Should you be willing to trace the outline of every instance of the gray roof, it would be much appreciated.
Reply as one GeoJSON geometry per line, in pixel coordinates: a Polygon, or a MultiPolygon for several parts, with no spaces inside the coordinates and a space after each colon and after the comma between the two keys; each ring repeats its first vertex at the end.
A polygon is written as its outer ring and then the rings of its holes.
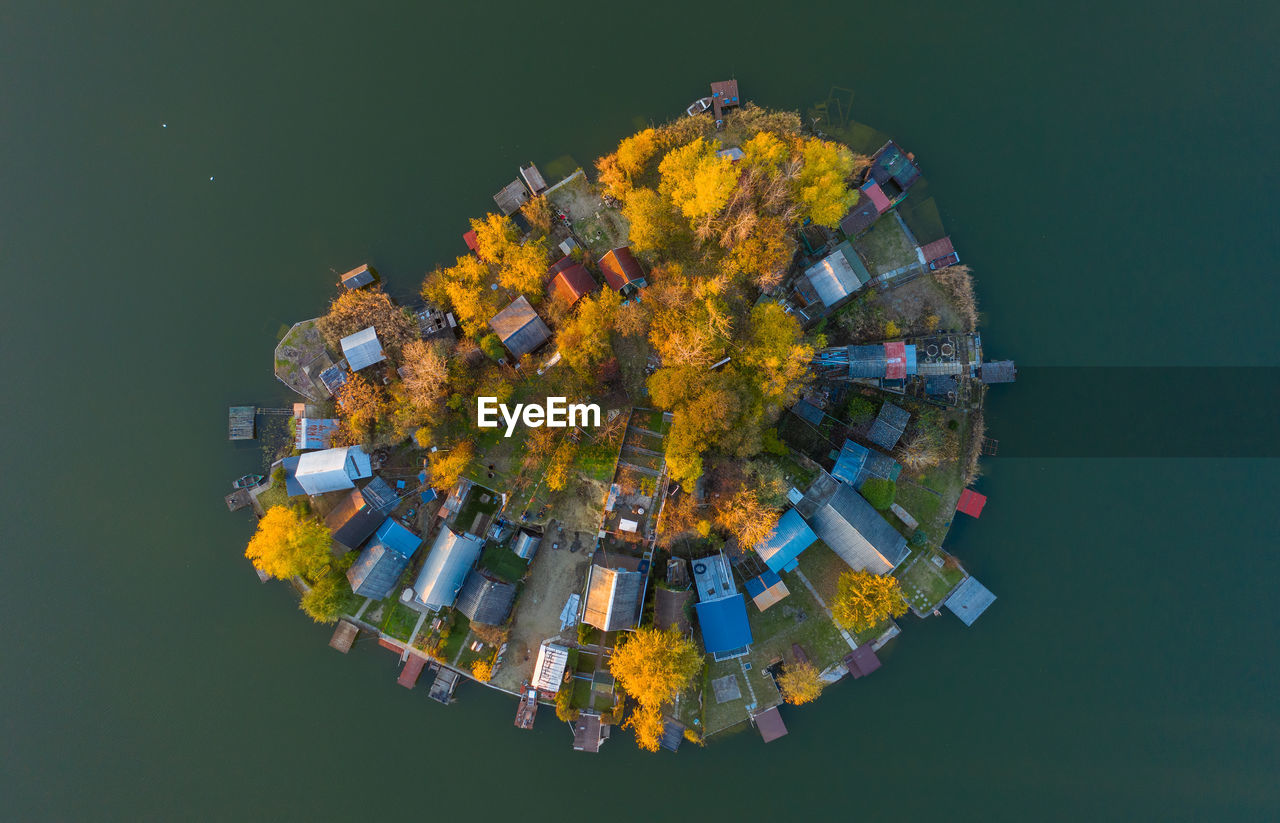
{"type": "Polygon", "coordinates": [[[371,326],[341,339],[340,344],[349,367],[353,371],[357,371],[385,360],[386,356],[373,326],[371,326]]]}
{"type": "Polygon", "coordinates": [[[970,626],[996,599],[994,595],[973,577],[969,575],[945,601],[945,606],[955,614],[966,626],[970,626]]]}
{"type": "Polygon", "coordinates": [[[514,542],[512,546],[512,550],[516,555],[525,560],[531,560],[534,555],[540,546],[541,538],[538,536],[522,530],[518,531],[514,542]]]}
{"type": "Polygon", "coordinates": [[[829,255],[805,271],[805,276],[823,303],[828,308],[837,304],[855,292],[871,279],[869,273],[850,244],[846,242],[836,247],[829,255]]]}
{"type": "Polygon", "coordinates": [[[1010,360],[987,362],[981,365],[980,374],[982,382],[988,384],[1014,382],[1016,377],[1016,369],[1014,361],[1010,360]]]}
{"type": "Polygon", "coordinates": [[[536,313],[526,297],[520,296],[490,320],[489,325],[516,359],[538,348],[550,338],[550,330],[536,313]]]}
{"type": "Polygon", "coordinates": [[[374,282],[374,276],[368,264],[363,265],[345,273],[341,277],[342,285],[348,289],[354,290],[374,282]]]}
{"type": "Polygon", "coordinates": [[[473,622],[488,625],[498,626],[505,622],[509,614],[516,595],[516,587],[512,584],[492,579],[473,569],[467,576],[462,588],[458,593],[455,608],[464,614],[473,622]]]}
{"type": "Polygon", "coordinates": [[[870,571],[877,574],[888,573],[907,557],[906,539],[851,486],[840,483],[831,498],[808,519],[815,533],[853,569],[870,571]]]}
{"type": "Polygon", "coordinates": [[[381,543],[376,541],[365,548],[346,574],[355,594],[379,600],[388,597],[411,560],[381,543]]]}
{"type": "Polygon", "coordinates": [[[465,533],[460,535],[446,527],[442,527],[414,584],[415,601],[430,611],[453,605],[467,575],[481,554],[483,543],[481,539],[465,533]]]}
{"type": "Polygon", "coordinates": [[[592,565],[582,621],[606,632],[634,628],[637,624],[643,575],[637,572],[592,565]]]}
{"type": "Polygon", "coordinates": [[[325,519],[325,525],[332,532],[334,541],[350,549],[358,548],[378,527],[395,504],[396,498],[389,485],[376,475],[363,489],[355,489],[339,503],[325,519]]]}
{"type": "Polygon", "coordinates": [[[910,413],[903,409],[889,402],[885,402],[882,406],[876,419],[868,435],[869,440],[887,450],[891,450],[897,443],[910,419],[910,413]]]}
{"type": "Polygon", "coordinates": [[[519,210],[522,205],[529,200],[529,192],[521,180],[517,179],[508,184],[493,197],[495,202],[504,215],[508,216],[519,210]]]}
{"type": "Polygon", "coordinates": [[[849,345],[846,350],[849,366],[849,378],[881,378],[885,376],[887,363],[884,344],[874,344],[870,345],[849,345]]]}

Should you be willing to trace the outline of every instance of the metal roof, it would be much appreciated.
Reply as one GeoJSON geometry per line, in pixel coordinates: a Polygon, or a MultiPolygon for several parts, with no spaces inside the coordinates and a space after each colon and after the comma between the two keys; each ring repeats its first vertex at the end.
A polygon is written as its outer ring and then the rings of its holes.
{"type": "Polygon", "coordinates": [[[379,477],[375,476],[362,490],[353,490],[325,517],[325,525],[331,532],[335,541],[351,549],[356,549],[377,530],[396,501],[395,495],[387,484],[379,477]]]}
{"type": "Polygon", "coordinates": [[[406,557],[412,557],[422,542],[422,538],[394,518],[387,516],[375,532],[374,540],[386,546],[390,549],[406,557]]]}
{"type": "Polygon", "coordinates": [[[776,573],[772,571],[766,571],[760,575],[747,581],[746,586],[747,595],[751,596],[759,611],[763,611],[770,607],[789,595],[789,589],[776,573]]]}
{"type": "Polygon", "coordinates": [[[531,560],[540,545],[541,538],[537,536],[521,530],[517,532],[516,538],[512,546],[512,550],[516,555],[525,560],[531,560]]]}
{"type": "Polygon", "coordinates": [[[389,548],[385,544],[375,541],[365,548],[352,566],[346,572],[353,592],[358,595],[379,600],[387,597],[392,591],[409,563],[409,558],[389,548]]]}
{"type": "Polygon", "coordinates": [[[891,450],[901,437],[910,417],[910,413],[890,402],[886,401],[881,407],[876,419],[867,437],[875,444],[887,450],[891,450]]]}
{"type": "Polygon", "coordinates": [[[550,330],[536,313],[526,297],[521,295],[489,321],[490,326],[511,353],[517,359],[538,348],[550,338],[550,330]]]}
{"type": "Polygon", "coordinates": [[[359,445],[340,448],[335,448],[305,453],[298,457],[293,474],[298,485],[305,494],[312,495],[354,488],[354,481],[371,476],[372,472],[369,456],[363,452],[359,445]]]}
{"type": "Polygon", "coordinates": [[[566,257],[571,263],[557,270],[551,284],[551,290],[554,295],[572,305],[583,296],[593,291],[598,285],[584,266],[566,257]]]}
{"type": "Polygon", "coordinates": [[[837,488],[829,500],[816,511],[809,521],[815,533],[851,568],[881,574],[889,572],[907,557],[906,539],[851,486],[837,483],[837,488]]]}
{"type": "Polygon", "coordinates": [[[480,556],[484,541],[469,534],[459,535],[447,527],[442,527],[414,584],[416,602],[430,611],[453,605],[467,574],[480,556]]]}
{"type": "Polygon", "coordinates": [[[967,626],[971,626],[976,619],[993,603],[997,597],[974,578],[969,575],[945,601],[945,606],[955,614],[967,626]]]}
{"type": "Polygon", "coordinates": [[[865,281],[860,280],[849,257],[851,253],[856,260],[856,254],[838,246],[832,253],[805,271],[805,277],[810,283],[824,305],[829,308],[840,302],[858,290],[865,281]]]}
{"type": "Polygon", "coordinates": [[[870,454],[870,450],[865,447],[850,440],[846,439],[839,457],[830,473],[836,479],[849,484],[858,485],[859,476],[870,454]]]}
{"type": "Polygon", "coordinates": [[[980,517],[982,511],[987,501],[987,497],[970,489],[964,489],[959,498],[956,508],[957,511],[975,518],[980,517]]]}
{"type": "Polygon", "coordinates": [[[822,410],[816,406],[803,399],[799,399],[791,410],[802,419],[815,425],[820,425],[823,421],[824,414],[822,410]]]}
{"type": "Polygon", "coordinates": [[[849,365],[849,377],[854,379],[861,378],[880,378],[885,376],[886,364],[884,344],[871,344],[869,345],[851,345],[846,348],[846,354],[849,365]]]}
{"type": "Polygon", "coordinates": [[[782,515],[770,536],[755,547],[755,551],[773,573],[793,569],[797,556],[818,540],[817,536],[793,507],[782,515]]]}
{"type": "Polygon", "coordinates": [[[1014,361],[1009,360],[982,363],[980,369],[980,377],[983,383],[987,384],[1015,382],[1016,377],[1016,367],[1014,361]]]}
{"type": "Polygon", "coordinates": [[[640,598],[644,575],[637,572],[592,565],[582,621],[604,631],[610,631],[634,628],[637,624],[640,598]]]}
{"type": "Polygon", "coordinates": [[[321,449],[329,446],[333,433],[339,428],[339,421],[335,419],[315,419],[304,417],[297,418],[295,446],[300,450],[321,449]]]}
{"type": "Polygon", "coordinates": [[[844,661],[850,673],[854,679],[858,679],[880,668],[881,663],[870,644],[864,644],[854,649],[852,653],[846,656],[844,661]]]}
{"type": "Polygon", "coordinates": [[[739,592],[729,596],[709,601],[700,601],[695,606],[702,634],[704,646],[708,653],[721,655],[743,649],[751,644],[753,640],[743,596],[739,592]]]}
{"type": "Polygon", "coordinates": [[[624,246],[610,250],[598,262],[599,268],[609,286],[620,292],[630,284],[643,282],[644,278],[643,270],[631,251],[630,247],[624,246]]]}
{"type": "Polygon", "coordinates": [[[349,367],[353,371],[357,371],[385,360],[386,356],[373,326],[371,326],[341,339],[340,344],[349,367]]]}
{"type": "Polygon", "coordinates": [[[518,211],[523,204],[528,201],[530,194],[521,180],[516,179],[502,188],[493,198],[499,208],[506,217],[518,211]]]}
{"type": "Polygon", "coordinates": [[[375,281],[373,275],[368,263],[342,274],[341,279],[342,285],[350,290],[358,289],[375,281]]]}
{"type": "Polygon", "coordinates": [[[763,740],[767,743],[786,735],[788,731],[780,715],[778,708],[775,706],[752,717],[763,740]]]}
{"type": "Polygon", "coordinates": [[[516,595],[516,587],[512,584],[492,579],[473,569],[469,572],[457,597],[456,608],[475,623],[497,626],[505,622],[509,614],[516,595]]]}
{"type": "Polygon", "coordinates": [[[540,193],[548,188],[546,182],[534,163],[530,162],[527,166],[520,167],[520,174],[529,190],[535,193],[540,193]]]}
{"type": "Polygon", "coordinates": [[[728,560],[722,552],[692,560],[692,570],[699,599],[706,601],[718,599],[736,592],[736,588],[728,560]]]}
{"type": "Polygon", "coordinates": [[[538,656],[534,666],[531,684],[536,689],[549,692],[557,692],[563,683],[565,670],[568,662],[568,648],[562,645],[544,641],[540,646],[538,656]]]}

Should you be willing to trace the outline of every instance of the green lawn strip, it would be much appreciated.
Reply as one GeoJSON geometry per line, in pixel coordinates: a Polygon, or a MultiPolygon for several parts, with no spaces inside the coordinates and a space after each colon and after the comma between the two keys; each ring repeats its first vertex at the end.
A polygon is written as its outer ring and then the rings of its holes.
{"type": "Polygon", "coordinates": [[[447,663],[451,662],[461,649],[470,631],[468,618],[463,614],[454,612],[454,623],[440,653],[440,658],[447,663]]]}
{"type": "Polygon", "coordinates": [[[705,681],[703,721],[708,734],[713,734],[748,719],[746,706],[750,699],[750,694],[743,680],[740,664],[736,660],[715,662],[709,654],[706,658],[707,674],[705,681]],[[737,677],[741,698],[722,704],[716,702],[712,681],[731,674],[737,677]]]}
{"type": "MultiPolygon", "coordinates": [[[[825,602],[829,605],[834,601],[838,590],[838,581],[841,574],[849,570],[849,566],[822,541],[818,541],[799,555],[799,568],[813,585],[825,602]]],[[[794,588],[788,582],[788,588],[794,592],[794,588]]],[[[803,583],[796,582],[803,588],[803,583]]]]}
{"type": "Polygon", "coordinates": [[[577,660],[576,671],[582,673],[589,675],[594,672],[597,662],[597,657],[598,656],[580,651],[577,660]]]}
{"type": "Polygon", "coordinates": [[[607,483],[612,479],[620,445],[615,441],[605,442],[586,442],[581,445],[573,463],[573,469],[584,477],[603,483],[607,483]]]}
{"type": "Polygon", "coordinates": [[[852,633],[856,641],[859,646],[872,642],[885,632],[889,627],[890,623],[887,619],[878,625],[858,633],[852,633]]]}
{"type": "Polygon", "coordinates": [[[571,706],[581,709],[588,708],[591,702],[593,689],[591,681],[582,679],[575,678],[573,681],[573,693],[571,701],[571,706]]]}
{"type": "Polygon", "coordinates": [[[910,264],[918,260],[914,247],[907,238],[898,221],[892,215],[887,215],[884,219],[880,220],[865,234],[855,242],[855,248],[862,257],[873,275],[879,275],[910,264]]]}
{"type": "Polygon", "coordinates": [[[842,659],[851,650],[826,612],[795,574],[784,572],[783,577],[791,595],[762,613],[749,605],[749,620],[753,631],[752,657],[759,665],[766,666],[778,658],[792,660],[792,644],[799,644],[817,667],[822,670],[842,659]],[[799,619],[798,611],[803,612],[803,619],[799,619]]]}
{"type": "Polygon", "coordinates": [[[501,497],[494,491],[477,485],[471,488],[454,521],[459,529],[469,531],[477,515],[482,514],[488,515],[494,513],[501,504],[501,497]],[[490,498],[487,502],[482,499],[486,495],[490,498]]]}
{"type": "Polygon", "coordinates": [[[904,595],[912,605],[921,611],[928,611],[935,607],[962,578],[964,573],[958,568],[945,563],[946,557],[941,551],[933,548],[926,548],[917,552],[903,564],[904,571],[898,575],[904,595]],[[934,557],[943,558],[944,564],[940,569],[933,561],[934,557]]]}
{"type": "Polygon", "coordinates": [[[287,506],[289,502],[287,492],[283,483],[271,485],[273,486],[257,495],[258,500],[264,512],[275,506],[287,506]]]}
{"type": "Polygon", "coordinates": [[[484,549],[479,562],[480,567],[492,573],[504,581],[511,583],[519,582],[523,577],[528,567],[528,563],[506,547],[490,545],[484,549]]]}
{"type": "Polygon", "coordinates": [[[380,627],[384,633],[399,640],[408,641],[413,628],[420,614],[401,603],[393,596],[383,602],[383,617],[380,627]]]}

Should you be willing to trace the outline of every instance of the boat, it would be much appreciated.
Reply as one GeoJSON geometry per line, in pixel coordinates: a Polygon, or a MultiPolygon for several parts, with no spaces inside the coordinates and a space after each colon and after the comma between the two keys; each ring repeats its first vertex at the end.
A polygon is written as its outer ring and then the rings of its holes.
{"type": "Polygon", "coordinates": [[[232,485],[234,489],[249,489],[261,484],[264,479],[262,475],[249,474],[242,477],[234,481],[232,485]]]}
{"type": "Polygon", "coordinates": [[[518,707],[514,725],[518,728],[529,730],[533,727],[538,707],[538,691],[525,684],[522,697],[518,707]]]}
{"type": "Polygon", "coordinates": [[[686,112],[689,116],[694,116],[708,111],[712,106],[712,97],[705,97],[696,100],[687,107],[686,112]]]}

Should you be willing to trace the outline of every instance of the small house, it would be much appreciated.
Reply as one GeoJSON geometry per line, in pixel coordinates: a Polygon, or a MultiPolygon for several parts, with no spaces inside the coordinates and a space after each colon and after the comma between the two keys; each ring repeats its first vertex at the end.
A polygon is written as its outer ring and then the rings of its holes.
{"type": "Polygon", "coordinates": [[[314,495],[354,488],[355,481],[373,476],[370,457],[364,453],[359,445],[308,452],[293,458],[287,458],[282,464],[286,472],[286,490],[289,496],[314,495]]]}
{"type": "Polygon", "coordinates": [[[910,418],[910,413],[892,403],[886,401],[881,407],[867,437],[872,442],[886,451],[891,450],[897,445],[910,418]]]}
{"type": "Polygon", "coordinates": [[[582,621],[603,631],[631,630],[638,624],[644,578],[640,572],[593,565],[590,571],[582,621]]]}
{"type": "Polygon", "coordinates": [[[854,238],[868,231],[882,215],[890,209],[893,205],[875,180],[869,180],[859,188],[859,198],[840,223],[840,228],[848,238],[854,238]]]}
{"type": "Polygon", "coordinates": [[[355,372],[386,360],[386,355],[378,338],[374,327],[371,326],[341,339],[340,344],[345,358],[351,371],[355,372]]]}
{"type": "Polygon", "coordinates": [[[473,229],[466,231],[462,236],[465,244],[469,251],[474,254],[478,254],[478,239],[477,232],[473,229]]]}
{"type": "Polygon", "coordinates": [[[422,541],[420,537],[392,517],[387,517],[376,531],[373,538],[346,573],[354,594],[379,600],[385,598],[392,592],[422,541]]]}
{"type": "Polygon", "coordinates": [[[428,611],[434,611],[454,604],[466,578],[480,556],[484,542],[479,538],[466,533],[460,534],[443,525],[414,584],[414,596],[411,604],[428,611]]]}
{"type": "Polygon", "coordinates": [[[517,178],[502,188],[493,198],[497,206],[504,216],[510,216],[518,211],[529,199],[529,192],[525,185],[517,178]]]}
{"type": "Polygon", "coordinates": [[[498,626],[503,624],[509,615],[516,596],[516,587],[512,584],[497,580],[474,569],[469,572],[457,597],[455,608],[468,617],[471,622],[485,625],[498,626]]]}
{"type": "Polygon", "coordinates": [[[542,692],[557,693],[564,681],[564,677],[568,662],[568,647],[548,641],[544,641],[540,646],[538,656],[536,660],[530,686],[542,692]]]}
{"type": "Polygon", "coordinates": [[[840,303],[862,288],[872,277],[850,243],[846,241],[838,245],[832,252],[817,263],[805,270],[803,278],[826,308],[830,308],[840,303]]]}
{"type": "Polygon", "coordinates": [[[771,572],[775,573],[796,569],[798,556],[806,549],[818,540],[817,536],[796,510],[792,508],[783,514],[769,537],[755,546],[755,551],[771,572]]]}
{"type": "Polygon", "coordinates": [[[764,611],[789,595],[789,589],[776,572],[768,570],[760,575],[747,581],[746,586],[746,591],[760,611],[764,611]]]}
{"type": "Polygon", "coordinates": [[[627,245],[608,251],[598,262],[599,268],[609,286],[625,296],[647,285],[643,269],[627,245]]]}
{"type": "Polygon", "coordinates": [[[531,561],[538,549],[542,538],[537,535],[521,529],[517,531],[511,550],[520,558],[527,561],[531,561]]]}
{"type": "Polygon", "coordinates": [[[349,290],[355,290],[361,288],[374,282],[375,279],[373,271],[368,264],[364,264],[341,275],[341,285],[349,290]]]}
{"type": "Polygon", "coordinates": [[[532,352],[547,342],[551,335],[549,328],[534,310],[527,298],[521,295],[489,321],[489,325],[515,359],[519,360],[523,356],[532,352]]]}
{"type": "Polygon", "coordinates": [[[814,512],[808,521],[815,534],[824,542],[854,570],[865,570],[877,574],[889,573],[908,557],[905,538],[851,486],[840,482],[830,498],[814,512]]]}
{"type": "Polygon", "coordinates": [[[921,252],[928,267],[932,271],[951,266],[959,263],[959,258],[953,247],[950,237],[948,236],[927,244],[921,247],[921,252]]]}
{"type": "Polygon", "coordinates": [[[845,665],[853,679],[859,679],[875,671],[882,665],[870,643],[859,646],[844,658],[845,665]]]}
{"type": "Polygon", "coordinates": [[[908,189],[920,179],[920,172],[913,155],[905,152],[893,142],[889,141],[877,151],[873,158],[868,171],[868,178],[877,183],[888,200],[896,204],[904,197],[908,189]]]}
{"type": "Polygon", "coordinates": [[[705,649],[718,661],[732,659],[747,654],[753,640],[743,596],[737,591],[728,561],[723,552],[693,560],[693,573],[699,599],[695,606],[705,649]]]}
{"type": "Polygon", "coordinates": [[[526,166],[520,166],[520,175],[528,189],[535,195],[539,195],[546,191],[548,187],[543,177],[535,164],[530,163],[526,166]]]}
{"type": "Polygon", "coordinates": [[[553,296],[569,305],[574,305],[577,301],[597,288],[597,283],[584,266],[566,255],[553,266],[549,272],[552,276],[550,290],[553,296]]]}

